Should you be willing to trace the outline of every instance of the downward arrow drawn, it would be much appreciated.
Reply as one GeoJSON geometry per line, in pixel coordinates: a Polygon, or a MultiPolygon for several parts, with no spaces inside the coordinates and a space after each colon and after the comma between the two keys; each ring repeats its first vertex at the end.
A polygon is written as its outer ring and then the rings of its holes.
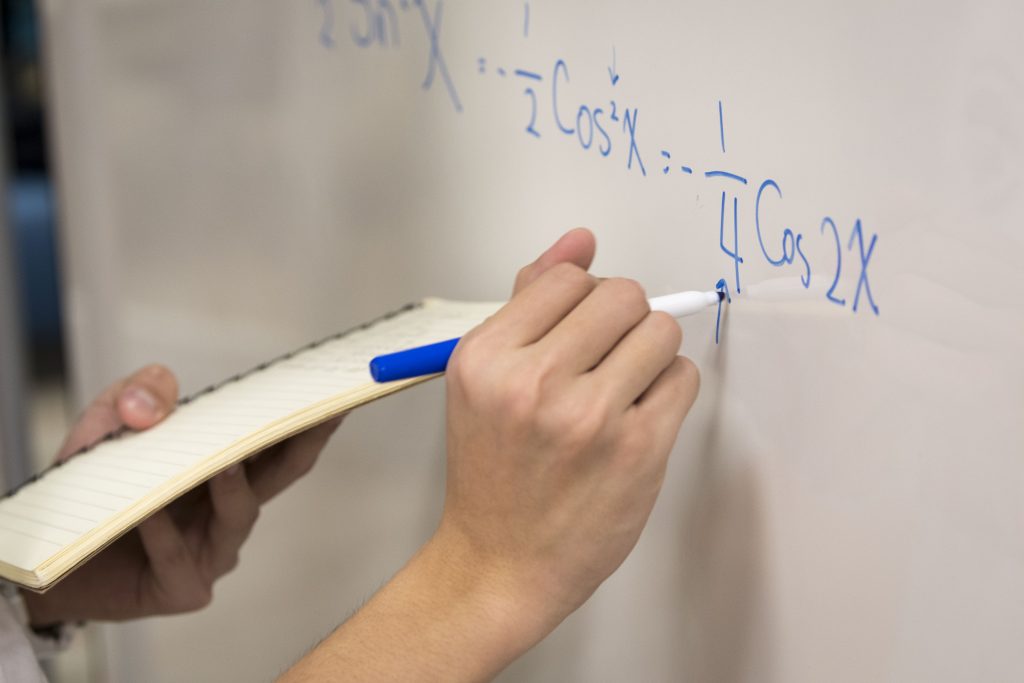
{"type": "Polygon", "coordinates": [[[616,73],[616,51],[613,45],[613,61],[612,66],[608,68],[608,71],[610,78],[612,86],[615,86],[619,80],[620,76],[616,73]]]}

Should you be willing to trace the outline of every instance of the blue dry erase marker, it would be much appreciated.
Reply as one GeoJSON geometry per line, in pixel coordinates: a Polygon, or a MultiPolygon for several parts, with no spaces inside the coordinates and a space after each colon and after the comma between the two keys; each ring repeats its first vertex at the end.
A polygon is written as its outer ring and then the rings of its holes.
{"type": "MultiPolygon", "coordinates": [[[[370,363],[370,372],[375,382],[387,382],[445,372],[450,357],[460,339],[455,338],[376,357],[370,363]]],[[[724,296],[721,292],[713,291],[709,292],[689,291],[649,299],[651,310],[666,312],[677,318],[691,315],[711,306],[717,305],[724,296]]]]}

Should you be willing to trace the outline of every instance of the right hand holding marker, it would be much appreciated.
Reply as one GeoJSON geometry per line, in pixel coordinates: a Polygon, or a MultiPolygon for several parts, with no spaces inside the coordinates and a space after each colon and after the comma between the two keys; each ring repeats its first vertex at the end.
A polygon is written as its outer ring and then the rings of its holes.
{"type": "Polygon", "coordinates": [[[486,576],[508,604],[515,605],[511,632],[522,651],[533,645],[586,600],[623,561],[637,541],[662,485],[669,453],[682,422],[698,393],[699,377],[693,362],[677,355],[681,340],[681,328],[667,313],[651,312],[642,287],[626,279],[600,280],[586,273],[594,254],[594,237],[588,230],[571,231],[519,275],[512,300],[493,317],[463,337],[448,367],[448,467],[445,511],[434,543],[441,543],[452,563],[478,578],[486,576]]]}
{"type": "Polygon", "coordinates": [[[445,508],[438,531],[411,561],[351,618],[287,673],[287,681],[488,680],[547,634],[582,603],[619,566],[636,543],[661,487],[669,452],[682,421],[696,397],[699,381],[695,365],[676,355],[682,335],[676,322],[665,313],[652,313],[641,287],[631,280],[599,280],[586,273],[594,254],[594,238],[586,229],[569,232],[534,263],[520,271],[512,300],[490,319],[462,338],[448,366],[448,464],[445,508]]]}

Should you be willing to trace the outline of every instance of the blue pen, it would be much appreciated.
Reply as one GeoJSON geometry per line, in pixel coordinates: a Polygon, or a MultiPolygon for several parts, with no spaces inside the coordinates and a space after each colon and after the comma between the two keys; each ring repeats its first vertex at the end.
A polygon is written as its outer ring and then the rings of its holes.
{"type": "MultiPolygon", "coordinates": [[[[376,357],[370,363],[370,372],[374,380],[381,383],[445,372],[450,357],[460,339],[455,338],[376,357]]],[[[677,318],[693,314],[719,303],[724,297],[723,293],[716,291],[707,292],[689,291],[649,299],[650,309],[666,312],[677,318]]]]}

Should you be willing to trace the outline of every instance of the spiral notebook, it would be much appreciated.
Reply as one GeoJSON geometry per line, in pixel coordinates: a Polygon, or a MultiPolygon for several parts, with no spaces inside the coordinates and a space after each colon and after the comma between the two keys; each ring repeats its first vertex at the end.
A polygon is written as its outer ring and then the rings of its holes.
{"type": "Polygon", "coordinates": [[[377,385],[370,376],[368,364],[374,356],[462,335],[497,310],[499,304],[454,302],[431,298],[362,326],[292,352],[181,400],[173,414],[152,430],[112,435],[62,464],[44,471],[0,500],[0,578],[42,592],[159,509],[220,472],[275,443],[361,405],[416,384],[430,376],[377,385]]]}

